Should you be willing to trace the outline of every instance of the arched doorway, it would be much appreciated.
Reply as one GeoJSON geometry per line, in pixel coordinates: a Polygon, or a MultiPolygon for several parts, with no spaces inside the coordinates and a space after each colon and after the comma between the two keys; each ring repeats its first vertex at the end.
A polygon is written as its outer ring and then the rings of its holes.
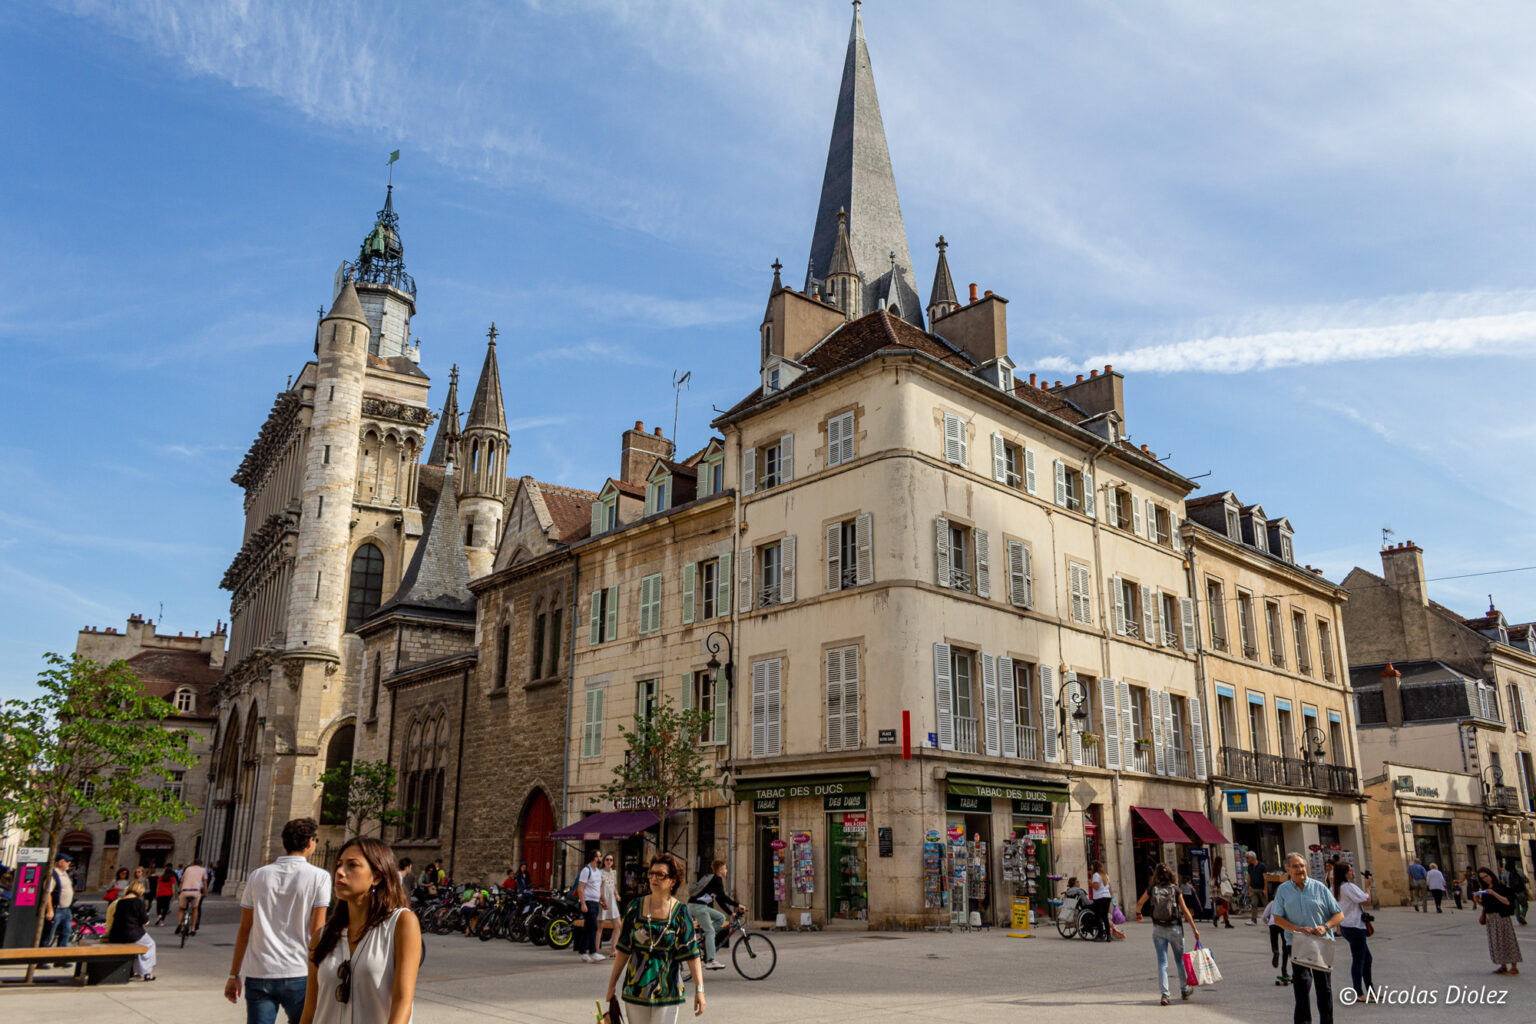
{"type": "Polygon", "coordinates": [[[522,860],[528,864],[532,886],[539,888],[547,888],[551,881],[554,853],[554,843],[551,837],[555,824],[552,806],[546,794],[540,789],[530,798],[523,815],[521,827],[522,841],[522,860]]]}
{"type": "Polygon", "coordinates": [[[137,858],[135,866],[143,865],[147,868],[160,869],[172,860],[175,848],[175,840],[171,834],[162,830],[151,830],[142,834],[135,843],[137,858]]]}
{"type": "Polygon", "coordinates": [[[92,858],[94,843],[90,834],[82,830],[75,830],[65,834],[60,842],[59,848],[60,852],[69,854],[73,859],[74,876],[86,885],[90,878],[89,869],[92,858]]]}

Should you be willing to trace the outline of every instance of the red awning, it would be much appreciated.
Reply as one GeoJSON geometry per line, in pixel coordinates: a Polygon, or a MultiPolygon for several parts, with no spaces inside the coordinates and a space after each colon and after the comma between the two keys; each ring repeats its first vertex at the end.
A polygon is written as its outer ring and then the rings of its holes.
{"type": "Polygon", "coordinates": [[[1159,809],[1131,806],[1132,814],[1141,819],[1153,832],[1160,841],[1187,844],[1193,842],[1165,812],[1159,809]]]}
{"type": "Polygon", "coordinates": [[[1194,836],[1197,842],[1213,845],[1226,845],[1231,842],[1201,811],[1181,810],[1174,810],[1175,817],[1185,830],[1194,836]]]}
{"type": "MultiPolygon", "coordinates": [[[[651,810],[628,810],[603,812],[587,816],[553,833],[551,838],[557,840],[592,840],[628,838],[657,825],[661,817],[660,812],[651,810]]],[[[686,811],[673,811],[672,817],[684,815],[686,811]]]]}

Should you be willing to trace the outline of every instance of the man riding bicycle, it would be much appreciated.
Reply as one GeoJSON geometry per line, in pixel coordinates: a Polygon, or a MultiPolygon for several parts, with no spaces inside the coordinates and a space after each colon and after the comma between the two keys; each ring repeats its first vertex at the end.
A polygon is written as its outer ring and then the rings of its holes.
{"type": "Polygon", "coordinates": [[[731,899],[725,891],[723,881],[727,874],[727,865],[724,859],[715,859],[711,867],[712,873],[701,878],[691,891],[687,910],[694,921],[696,931],[701,932],[704,940],[704,967],[707,971],[724,969],[725,965],[717,960],[716,937],[717,931],[727,923],[727,911],[732,915],[745,910],[744,906],[731,899]]]}
{"type": "Polygon", "coordinates": [[[189,935],[195,935],[200,921],[200,905],[207,879],[207,871],[196,858],[183,872],[180,881],[178,901],[178,919],[189,935]]]}

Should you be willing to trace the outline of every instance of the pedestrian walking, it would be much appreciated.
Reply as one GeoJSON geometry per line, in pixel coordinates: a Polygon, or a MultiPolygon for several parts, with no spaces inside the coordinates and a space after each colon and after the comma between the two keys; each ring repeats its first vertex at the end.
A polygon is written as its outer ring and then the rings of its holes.
{"type": "Polygon", "coordinates": [[[1192,991],[1188,986],[1183,967],[1184,943],[1183,922],[1187,920],[1197,943],[1200,939],[1198,928],[1182,892],[1174,884],[1172,873],[1165,865],[1159,865],[1146,891],[1140,896],[1136,905],[1136,921],[1141,922],[1143,918],[1143,907],[1148,904],[1153,923],[1153,940],[1158,966],[1158,977],[1160,989],[1160,1005],[1169,1005],[1169,991],[1168,974],[1170,949],[1173,954],[1173,962],[1180,981],[1181,999],[1188,1000],[1192,991]]]}
{"type": "Polygon", "coordinates": [[[589,853],[589,859],[578,875],[576,886],[580,910],[583,916],[576,942],[577,952],[585,963],[598,962],[608,958],[597,950],[597,920],[601,907],[603,876],[601,850],[595,847],[589,853]]]}
{"type": "Polygon", "coordinates": [[[399,861],[401,885],[408,897],[413,893],[416,886],[416,875],[411,858],[407,857],[399,861]]]}
{"type": "Polygon", "coordinates": [[[243,979],[247,1024],[274,1024],[280,1006],[290,1024],[299,1020],[305,1010],[310,946],[322,928],[331,899],[332,882],[326,871],[307,862],[316,849],[318,826],[312,817],[290,820],[281,831],[285,855],[251,872],[241,898],[241,919],[224,995],[233,1004],[241,998],[243,979]]]}
{"type": "Polygon", "coordinates": [[[1256,925],[1261,912],[1269,903],[1268,885],[1265,876],[1267,868],[1255,851],[1249,850],[1246,855],[1247,895],[1250,916],[1249,925],[1256,925]]]}
{"type": "Polygon", "coordinates": [[[1364,886],[1356,885],[1354,868],[1347,863],[1341,862],[1334,867],[1332,886],[1333,893],[1343,912],[1341,931],[1351,949],[1351,981],[1359,1002],[1374,1002],[1374,986],[1372,976],[1372,955],[1368,945],[1368,931],[1364,908],[1369,903],[1372,880],[1369,872],[1363,876],[1364,886]]]}
{"type": "Polygon", "coordinates": [[[1104,867],[1101,861],[1095,860],[1089,864],[1089,893],[1095,915],[1104,925],[1102,941],[1108,942],[1112,941],[1112,935],[1115,930],[1110,917],[1113,904],[1113,895],[1104,872],[1104,867]]]}
{"type": "Polygon", "coordinates": [[[629,1024],[676,1024],[678,1008],[685,1000],[680,974],[685,966],[694,987],[694,1016],[703,1015],[706,1006],[699,949],[692,918],[675,896],[685,883],[682,864],[672,853],[654,854],[648,868],[649,894],[630,903],[623,916],[617,948],[604,1000],[611,1003],[617,991],[625,1004],[629,1024]]]}
{"type": "MultiPolygon", "coordinates": [[[[1475,893],[1478,888],[1478,880],[1474,868],[1469,864],[1464,870],[1460,888],[1467,903],[1475,907],[1477,903],[1475,893]]],[[[1458,901],[1458,910],[1462,907],[1458,901]]]]}
{"type": "Polygon", "coordinates": [[[694,920],[696,929],[702,936],[704,958],[703,967],[707,970],[724,969],[725,965],[718,961],[715,937],[717,931],[727,923],[727,914],[734,914],[743,909],[725,891],[724,880],[728,873],[728,867],[724,859],[715,859],[712,864],[710,874],[705,876],[691,891],[688,909],[694,920]]]}
{"type": "Polygon", "coordinates": [[[1231,905],[1235,894],[1235,890],[1231,880],[1227,875],[1222,857],[1216,857],[1214,861],[1213,875],[1215,879],[1216,895],[1212,920],[1216,923],[1222,923],[1227,928],[1233,928],[1230,918],[1231,905]]]}
{"type": "Polygon", "coordinates": [[[1262,918],[1268,929],[1272,955],[1272,966],[1277,968],[1280,972],[1274,981],[1277,986],[1289,985],[1292,980],[1290,972],[1290,946],[1284,941],[1283,931],[1275,921],[1275,904],[1273,900],[1265,908],[1262,918]]]}
{"type": "Polygon", "coordinates": [[[156,927],[162,925],[176,891],[178,881],[173,868],[168,863],[155,881],[155,897],[157,918],[155,922],[156,927]]]}
{"type": "Polygon", "coordinates": [[[602,883],[598,921],[599,933],[596,947],[600,950],[604,946],[606,932],[611,931],[610,952],[616,954],[619,925],[622,916],[618,905],[617,890],[618,881],[615,858],[612,854],[606,854],[602,862],[602,883]]]}
{"type": "Polygon", "coordinates": [[[103,899],[110,904],[118,898],[125,891],[131,880],[130,873],[127,868],[120,868],[117,872],[112,885],[103,895],[103,899]]]}
{"type": "Polygon", "coordinates": [[[1498,967],[1494,974],[1520,974],[1519,967],[1522,957],[1517,936],[1511,921],[1516,912],[1516,899],[1512,890],[1499,881],[1491,869],[1485,867],[1478,870],[1478,877],[1481,887],[1477,894],[1484,909],[1478,923],[1486,925],[1490,958],[1498,967]]]}
{"type": "Polygon", "coordinates": [[[1409,889],[1410,901],[1416,912],[1427,912],[1427,870],[1414,856],[1411,860],[1407,870],[1409,881],[1409,889]]]}
{"type": "Polygon", "coordinates": [[[109,911],[110,922],[105,941],[112,943],[142,944],[147,950],[135,959],[134,973],[146,981],[155,981],[154,970],[157,958],[157,947],[153,938],[147,931],[149,907],[144,880],[130,880],[128,885],[114,902],[109,911]]]}
{"type": "Polygon", "coordinates": [[[1518,861],[1510,860],[1506,880],[1506,884],[1514,895],[1516,908],[1515,913],[1520,925],[1526,925],[1529,901],[1529,883],[1525,875],[1521,872],[1518,861]]]}
{"type": "Polygon", "coordinates": [[[374,837],[354,837],[341,846],[335,871],[334,896],[339,906],[316,938],[310,955],[302,1024],[412,1024],[414,993],[422,954],[420,923],[408,906],[408,898],[400,883],[399,866],[389,846],[374,837]]]}
{"type": "MultiPolygon", "coordinates": [[[[1307,875],[1306,860],[1302,854],[1294,852],[1287,856],[1286,865],[1288,880],[1276,886],[1274,921],[1285,933],[1285,941],[1290,944],[1294,933],[1307,933],[1331,940],[1330,931],[1342,922],[1344,913],[1327,885],[1307,875]]],[[[1295,963],[1294,952],[1291,963],[1294,1004],[1293,1024],[1307,1024],[1312,1020],[1309,996],[1314,989],[1319,1024],[1333,1024],[1331,973],[1295,963]]]]}
{"type": "Polygon", "coordinates": [[[65,947],[70,945],[71,930],[75,890],[73,877],[69,871],[74,859],[70,855],[61,851],[56,857],[44,901],[44,912],[45,926],[41,945],[45,947],[54,946],[65,947]]]}
{"type": "Polygon", "coordinates": [[[1426,884],[1430,895],[1434,901],[1437,913],[1443,913],[1442,904],[1447,888],[1446,880],[1437,863],[1432,862],[1426,873],[1426,884]]]}

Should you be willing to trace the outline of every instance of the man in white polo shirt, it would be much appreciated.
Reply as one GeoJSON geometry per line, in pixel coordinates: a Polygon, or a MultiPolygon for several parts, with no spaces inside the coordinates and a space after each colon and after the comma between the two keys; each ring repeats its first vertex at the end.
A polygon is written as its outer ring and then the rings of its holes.
{"type": "Polygon", "coordinates": [[[224,996],[232,1003],[239,1001],[244,980],[248,1024],[274,1024],[279,1007],[285,1009],[290,1024],[299,1022],[305,1005],[309,946],[315,934],[323,927],[333,888],[329,873],[307,861],[316,849],[318,825],[311,817],[289,821],[281,834],[287,854],[253,872],[248,879],[242,899],[241,922],[224,996]]]}

